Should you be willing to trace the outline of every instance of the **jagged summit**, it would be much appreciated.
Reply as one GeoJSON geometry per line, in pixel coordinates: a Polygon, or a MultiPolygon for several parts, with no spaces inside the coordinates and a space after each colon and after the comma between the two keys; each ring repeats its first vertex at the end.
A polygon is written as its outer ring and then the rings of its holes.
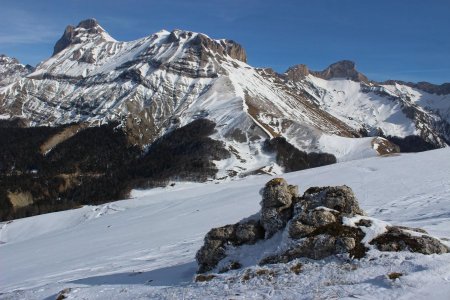
{"type": "Polygon", "coordinates": [[[105,40],[113,41],[113,40],[99,24],[96,19],[92,18],[90,19],[82,20],[76,27],[72,25],[68,25],[65,30],[62,36],[56,43],[54,49],[53,56],[60,52],[66,48],[70,45],[76,43],[80,43],[88,37],[92,38],[95,37],[99,37],[105,40]]]}
{"type": "Polygon", "coordinates": [[[20,79],[21,77],[25,76],[34,71],[34,67],[30,65],[24,65],[19,62],[16,58],[10,57],[4,54],[0,54],[0,87],[5,86],[15,81],[20,79]]]}
{"type": "Polygon", "coordinates": [[[99,25],[98,21],[94,18],[89,18],[91,19],[87,19],[80,21],[80,22],[77,26],[77,28],[92,29],[98,27],[99,27],[99,25]]]}
{"type": "Polygon", "coordinates": [[[399,80],[389,80],[382,82],[382,84],[391,85],[404,85],[422,90],[432,94],[445,95],[446,95],[450,94],[450,83],[444,83],[439,85],[430,83],[428,82],[416,82],[418,83],[411,82],[407,82],[399,80]]]}
{"type": "Polygon", "coordinates": [[[198,33],[179,29],[175,29],[167,36],[167,43],[178,43],[188,41],[186,44],[187,47],[197,47],[200,51],[203,50],[211,51],[217,54],[222,55],[227,55],[235,59],[239,60],[243,62],[247,62],[247,56],[244,48],[239,44],[232,40],[224,39],[217,40],[213,39],[206,35],[202,33],[198,33]]]}

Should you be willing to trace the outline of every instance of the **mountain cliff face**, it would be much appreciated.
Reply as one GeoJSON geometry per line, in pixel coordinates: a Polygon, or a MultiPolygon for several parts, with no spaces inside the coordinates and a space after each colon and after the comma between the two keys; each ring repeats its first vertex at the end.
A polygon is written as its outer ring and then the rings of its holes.
{"type": "Polygon", "coordinates": [[[1,75],[13,84],[0,88],[0,115],[2,119],[19,118],[29,126],[54,126],[64,124],[81,123],[91,127],[115,121],[120,123],[130,144],[145,148],[158,138],[199,118],[207,118],[218,124],[213,138],[222,140],[235,155],[226,163],[228,170],[240,173],[259,169],[271,164],[273,158],[262,152],[263,140],[281,136],[303,152],[329,152],[341,160],[351,159],[355,149],[369,155],[376,155],[369,137],[380,136],[402,138],[413,135],[435,147],[445,147],[450,141],[450,98],[446,84],[440,87],[425,83],[411,84],[394,81],[379,83],[373,82],[356,70],[355,63],[341,60],[322,71],[311,71],[304,65],[294,66],[281,75],[269,69],[257,69],[248,65],[245,50],[232,40],[214,40],[203,34],[182,30],[164,31],[130,42],[115,41],[93,18],[81,22],[76,26],[68,26],[55,45],[52,57],[38,65],[32,73],[22,72],[20,76],[1,75]]]}

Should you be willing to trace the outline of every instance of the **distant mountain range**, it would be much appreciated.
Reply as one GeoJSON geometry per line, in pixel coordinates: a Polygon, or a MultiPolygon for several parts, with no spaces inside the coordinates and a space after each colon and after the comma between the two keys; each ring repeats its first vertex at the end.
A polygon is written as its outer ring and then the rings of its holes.
{"type": "MultiPolygon", "coordinates": [[[[355,63],[346,60],[335,63],[322,71],[310,71],[306,65],[295,65],[282,74],[267,68],[255,68],[247,64],[246,51],[233,40],[214,40],[204,34],[181,30],[163,31],[131,42],[116,41],[93,18],[68,27],[55,45],[53,55],[35,67],[22,65],[12,57],[0,56],[0,127],[5,144],[0,149],[3,161],[0,165],[1,176],[33,176],[47,181],[56,178],[61,181],[53,187],[39,185],[33,191],[21,184],[0,187],[0,201],[11,211],[34,205],[38,199],[61,198],[64,203],[79,204],[76,188],[88,177],[92,180],[114,177],[125,168],[122,164],[133,165],[138,160],[149,168],[144,171],[136,167],[121,179],[127,183],[132,176],[134,184],[138,178],[140,185],[158,172],[149,170],[164,169],[165,177],[157,180],[183,180],[189,172],[178,174],[178,168],[154,165],[169,150],[185,164],[184,170],[209,170],[196,179],[223,179],[259,173],[272,174],[330,163],[403,151],[418,151],[449,146],[450,142],[450,84],[410,83],[393,80],[380,83],[371,80],[356,70],[355,63]],[[177,138],[192,135],[196,143],[183,138],[183,143],[177,146],[177,138]],[[186,158],[195,152],[203,155],[193,155],[188,164],[186,158]],[[90,167],[82,167],[88,159],[90,167]],[[114,149],[128,153],[116,154],[114,149]],[[21,155],[14,155],[18,151],[26,151],[21,155]]],[[[116,198],[118,194],[106,194],[101,201],[116,198]]],[[[91,199],[97,199],[99,195],[90,195],[91,199]]],[[[105,187],[112,183],[105,179],[105,187]]],[[[125,190],[135,186],[127,184],[125,190]]]]}

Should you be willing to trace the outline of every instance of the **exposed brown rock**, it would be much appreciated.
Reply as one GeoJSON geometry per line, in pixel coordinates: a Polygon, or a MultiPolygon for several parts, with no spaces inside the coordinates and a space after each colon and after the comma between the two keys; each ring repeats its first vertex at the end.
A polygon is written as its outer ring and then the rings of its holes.
{"type": "Polygon", "coordinates": [[[387,155],[391,154],[400,153],[400,147],[388,140],[380,137],[375,137],[371,142],[372,147],[376,150],[379,155],[387,155]]]}
{"type": "Polygon", "coordinates": [[[367,77],[356,70],[354,62],[347,60],[342,60],[332,64],[323,71],[311,71],[312,74],[318,77],[328,80],[334,78],[346,78],[351,80],[360,82],[369,83],[369,81],[367,77]]]}
{"type": "Polygon", "coordinates": [[[95,19],[88,19],[82,21],[75,27],[72,25],[68,25],[65,30],[62,36],[56,43],[54,47],[54,51],[52,55],[55,55],[63,50],[73,43],[80,42],[76,38],[76,29],[81,28],[87,30],[89,34],[98,34],[104,31],[103,30],[95,19]]]}
{"type": "Polygon", "coordinates": [[[307,66],[303,64],[299,64],[289,68],[285,73],[288,79],[294,81],[300,81],[310,74],[307,66]]]}

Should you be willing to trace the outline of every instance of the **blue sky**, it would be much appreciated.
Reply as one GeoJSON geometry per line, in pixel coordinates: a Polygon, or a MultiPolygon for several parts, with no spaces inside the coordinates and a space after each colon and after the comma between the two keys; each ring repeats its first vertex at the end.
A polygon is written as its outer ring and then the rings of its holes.
{"type": "Polygon", "coordinates": [[[359,70],[373,80],[399,79],[409,81],[429,81],[435,83],[450,82],[450,0],[444,0],[376,0],[318,0],[314,1],[268,0],[123,0],[66,0],[62,1],[38,0],[0,0],[0,52],[17,58],[22,62],[34,65],[50,56],[55,42],[62,34],[68,24],[77,24],[80,20],[93,17],[117,40],[133,40],[163,29],[171,30],[176,28],[202,32],[212,37],[233,39],[243,45],[247,51],[249,64],[260,67],[267,66],[283,73],[290,65],[305,63],[313,70],[320,70],[337,60],[348,59],[355,61],[359,70]]]}

